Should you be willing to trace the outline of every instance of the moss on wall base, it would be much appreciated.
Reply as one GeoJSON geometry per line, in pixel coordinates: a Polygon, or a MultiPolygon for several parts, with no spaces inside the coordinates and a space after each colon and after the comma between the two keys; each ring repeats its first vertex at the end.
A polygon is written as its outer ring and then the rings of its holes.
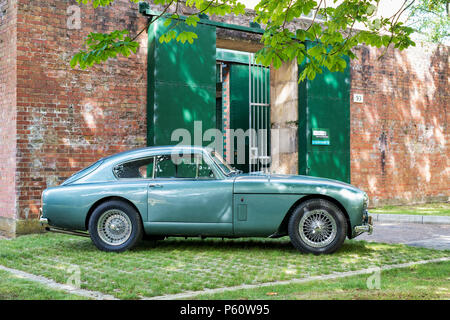
{"type": "Polygon", "coordinates": [[[17,220],[15,227],[15,235],[18,236],[28,234],[37,233],[41,233],[45,232],[45,231],[44,227],[40,224],[38,219],[31,219],[29,220],[17,220]]]}

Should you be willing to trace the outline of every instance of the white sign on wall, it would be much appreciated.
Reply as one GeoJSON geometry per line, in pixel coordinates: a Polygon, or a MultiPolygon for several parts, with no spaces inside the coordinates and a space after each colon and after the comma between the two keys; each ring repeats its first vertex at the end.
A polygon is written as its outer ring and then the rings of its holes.
{"type": "Polygon", "coordinates": [[[355,92],[353,101],[356,103],[363,103],[364,101],[364,95],[362,94],[356,94],[355,92]]]}

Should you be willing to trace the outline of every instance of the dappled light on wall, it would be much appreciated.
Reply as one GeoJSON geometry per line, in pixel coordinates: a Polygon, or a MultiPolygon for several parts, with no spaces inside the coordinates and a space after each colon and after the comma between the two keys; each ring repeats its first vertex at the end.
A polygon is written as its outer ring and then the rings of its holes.
{"type": "Polygon", "coordinates": [[[447,122],[445,109],[449,102],[448,93],[448,78],[449,66],[441,61],[448,61],[449,48],[430,44],[426,48],[418,46],[401,52],[393,49],[388,50],[385,56],[378,60],[382,50],[362,47],[358,51],[358,60],[352,60],[352,93],[364,94],[364,104],[351,102],[351,153],[352,183],[368,192],[373,204],[397,204],[409,201],[426,201],[441,196],[442,200],[448,195],[450,177],[447,168],[448,151],[446,142],[448,138],[447,122]]]}

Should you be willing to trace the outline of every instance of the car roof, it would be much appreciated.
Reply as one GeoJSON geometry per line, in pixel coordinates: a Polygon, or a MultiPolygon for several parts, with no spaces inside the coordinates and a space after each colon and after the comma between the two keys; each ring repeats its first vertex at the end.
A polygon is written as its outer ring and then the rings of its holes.
{"type": "Polygon", "coordinates": [[[195,151],[200,152],[207,151],[211,148],[199,147],[201,146],[179,145],[172,146],[168,145],[166,146],[155,146],[136,149],[121,152],[101,159],[102,161],[107,162],[113,162],[125,160],[142,157],[148,156],[150,154],[159,153],[163,153],[163,154],[167,153],[183,151],[187,152],[191,152],[195,151]]]}

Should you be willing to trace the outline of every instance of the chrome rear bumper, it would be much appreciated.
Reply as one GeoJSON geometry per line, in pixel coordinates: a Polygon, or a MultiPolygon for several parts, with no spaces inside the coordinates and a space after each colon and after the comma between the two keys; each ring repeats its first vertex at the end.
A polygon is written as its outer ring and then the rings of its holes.
{"type": "Polygon", "coordinates": [[[48,227],[48,219],[43,217],[42,214],[43,216],[42,208],[39,209],[40,214],[39,217],[39,221],[41,225],[41,226],[48,227]]]}
{"type": "Polygon", "coordinates": [[[46,231],[65,234],[72,235],[74,235],[86,237],[90,237],[89,233],[85,232],[75,231],[63,229],[62,228],[52,227],[48,224],[48,219],[43,217],[42,216],[42,208],[40,208],[40,212],[39,221],[42,227],[43,226],[44,227],[46,231]]]}

